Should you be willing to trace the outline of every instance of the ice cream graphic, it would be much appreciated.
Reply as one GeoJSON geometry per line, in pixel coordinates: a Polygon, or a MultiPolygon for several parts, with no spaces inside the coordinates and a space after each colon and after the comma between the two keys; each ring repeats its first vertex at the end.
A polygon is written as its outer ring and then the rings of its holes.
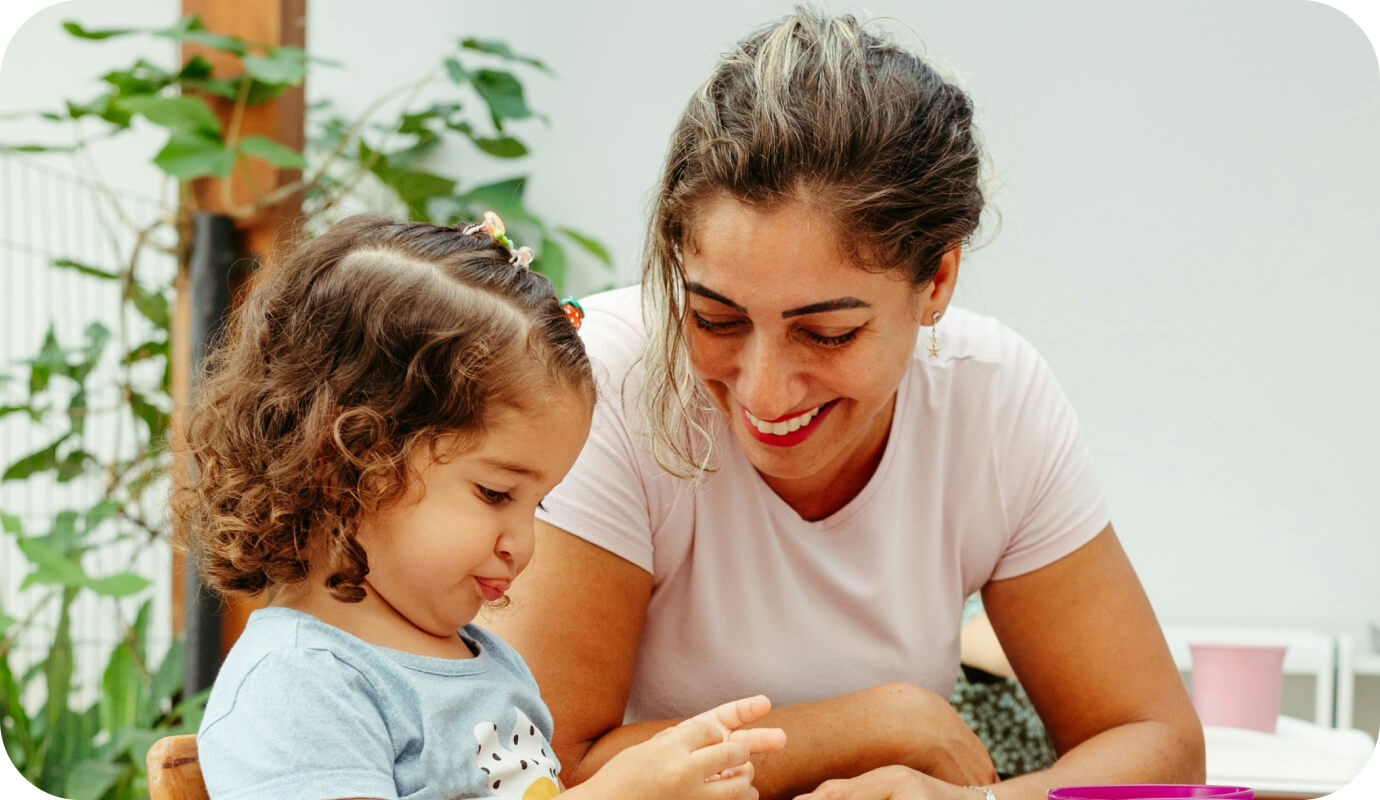
{"type": "Polygon", "coordinates": [[[557,795],[559,788],[555,764],[544,736],[519,709],[514,709],[515,723],[507,739],[500,739],[498,723],[481,722],[473,728],[477,746],[474,765],[487,775],[487,785],[492,794],[487,796],[501,800],[549,800],[557,795]]]}

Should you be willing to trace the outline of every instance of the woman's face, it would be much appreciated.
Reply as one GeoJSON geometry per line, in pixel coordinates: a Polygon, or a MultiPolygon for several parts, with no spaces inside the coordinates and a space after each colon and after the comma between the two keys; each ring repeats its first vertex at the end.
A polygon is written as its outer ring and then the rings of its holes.
{"type": "Polygon", "coordinates": [[[804,203],[790,202],[766,212],[752,209],[725,194],[709,203],[695,221],[693,238],[684,249],[685,298],[689,306],[685,329],[692,368],[717,401],[752,464],[779,493],[791,486],[816,492],[864,469],[869,477],[886,442],[897,388],[914,349],[920,323],[945,307],[956,275],[958,249],[951,251],[935,280],[918,288],[896,273],[863,270],[849,261],[828,216],[804,203]]]}

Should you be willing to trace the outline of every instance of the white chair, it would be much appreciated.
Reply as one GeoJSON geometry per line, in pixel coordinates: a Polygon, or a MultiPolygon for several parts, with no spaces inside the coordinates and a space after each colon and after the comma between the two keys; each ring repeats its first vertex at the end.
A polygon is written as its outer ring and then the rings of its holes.
{"type": "Polygon", "coordinates": [[[1179,670],[1192,673],[1191,643],[1283,645],[1287,647],[1283,668],[1286,675],[1310,675],[1315,682],[1312,722],[1281,716],[1275,733],[1205,725],[1208,784],[1247,785],[1266,795],[1281,794],[1320,795],[1340,789],[1359,773],[1370,756],[1374,742],[1365,732],[1350,729],[1352,696],[1350,639],[1308,629],[1188,624],[1167,624],[1162,627],[1179,670]]]}
{"type": "Polygon", "coordinates": [[[1313,721],[1320,726],[1335,727],[1337,696],[1337,645],[1335,636],[1320,631],[1300,628],[1231,626],[1175,623],[1163,625],[1163,629],[1176,664],[1181,672],[1191,672],[1192,660],[1189,645],[1195,643],[1283,645],[1287,647],[1283,669],[1286,675],[1307,675],[1314,679],[1313,721]]]}

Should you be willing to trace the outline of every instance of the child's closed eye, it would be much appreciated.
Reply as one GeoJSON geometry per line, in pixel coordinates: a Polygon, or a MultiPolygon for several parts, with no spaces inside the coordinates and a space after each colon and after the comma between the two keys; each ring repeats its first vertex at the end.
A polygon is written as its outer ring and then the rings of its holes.
{"type": "Polygon", "coordinates": [[[497,505],[511,501],[512,497],[509,492],[490,489],[482,485],[476,484],[479,496],[487,503],[493,505],[497,505]]]}

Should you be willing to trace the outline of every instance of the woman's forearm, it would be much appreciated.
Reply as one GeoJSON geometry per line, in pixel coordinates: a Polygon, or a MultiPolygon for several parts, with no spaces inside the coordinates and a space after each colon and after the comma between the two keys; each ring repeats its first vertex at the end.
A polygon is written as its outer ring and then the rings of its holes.
{"type": "MultiPolygon", "coordinates": [[[[947,779],[983,782],[990,779],[991,763],[985,752],[966,729],[952,728],[957,716],[937,715],[939,697],[906,684],[886,684],[834,698],[778,707],[751,727],[780,727],[788,734],[785,750],[754,756],[755,786],[763,799],[790,798],[808,791],[829,778],[851,777],[881,766],[897,763],[940,773],[947,779]],[[922,735],[923,730],[939,735],[922,735]]],[[[617,753],[649,738],[680,720],[662,720],[625,725],[609,731],[589,746],[577,763],[564,763],[562,777],[567,785],[580,784],[617,753]]]]}
{"type": "Polygon", "coordinates": [[[1204,779],[1204,749],[1201,728],[1177,727],[1161,721],[1140,721],[1115,727],[1089,738],[1063,755],[1056,763],[1047,769],[1013,778],[991,788],[997,800],[1044,800],[1049,789],[1060,786],[1127,783],[1201,783],[1204,779]]]}

